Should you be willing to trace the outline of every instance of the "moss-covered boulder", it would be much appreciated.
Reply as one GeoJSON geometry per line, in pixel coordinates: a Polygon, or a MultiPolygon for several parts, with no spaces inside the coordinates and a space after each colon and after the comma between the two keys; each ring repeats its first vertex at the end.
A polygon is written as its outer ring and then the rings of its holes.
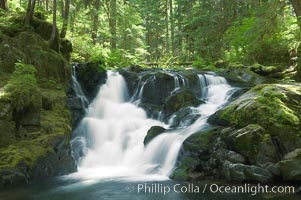
{"type": "Polygon", "coordinates": [[[165,132],[166,130],[165,128],[158,126],[152,126],[148,131],[146,136],[145,137],[143,142],[145,146],[146,145],[152,140],[152,139],[161,134],[165,132]]]}
{"type": "Polygon", "coordinates": [[[212,147],[217,135],[218,129],[215,128],[210,130],[197,132],[186,139],[183,144],[179,154],[177,163],[176,167],[174,171],[171,175],[171,178],[179,180],[202,180],[202,179],[214,176],[216,171],[212,169],[209,163],[210,159],[211,147],[212,147]]]}
{"type": "Polygon", "coordinates": [[[261,126],[253,124],[252,124],[236,131],[232,132],[226,136],[222,134],[222,138],[230,147],[230,148],[237,152],[241,154],[250,160],[254,161],[258,152],[259,145],[263,138],[264,130],[261,126]]]}
{"type": "Polygon", "coordinates": [[[280,66],[267,66],[261,65],[257,63],[249,67],[250,70],[260,75],[265,76],[271,77],[274,78],[282,78],[282,76],[283,76],[281,72],[282,72],[282,67],[280,66]]]}
{"type": "Polygon", "coordinates": [[[250,124],[257,124],[264,128],[268,134],[278,141],[281,149],[285,153],[301,147],[301,138],[300,134],[301,122],[300,124],[301,115],[300,111],[301,107],[300,100],[301,102],[301,92],[300,85],[269,84],[267,85],[259,85],[255,87],[224,108],[219,111],[209,118],[210,123],[222,125],[230,125],[239,128],[245,127],[250,124]]]}
{"type": "Polygon", "coordinates": [[[248,87],[253,86],[258,84],[262,84],[268,82],[272,82],[268,78],[260,76],[261,75],[257,74],[246,67],[242,66],[238,66],[240,67],[235,67],[219,71],[217,74],[226,78],[228,82],[232,85],[241,87],[244,86],[248,87]]]}
{"type": "Polygon", "coordinates": [[[164,109],[167,115],[170,115],[178,111],[182,108],[191,106],[193,107],[197,106],[201,103],[203,103],[203,101],[199,100],[197,96],[189,89],[185,88],[180,88],[174,92],[169,96],[167,98],[164,105],[164,109]]]}
{"type": "Polygon", "coordinates": [[[70,67],[67,61],[63,57],[62,55],[50,49],[47,44],[42,37],[37,34],[33,32],[19,32],[16,36],[12,38],[5,35],[1,44],[0,45],[0,51],[3,52],[0,56],[0,71],[8,73],[14,72],[15,68],[15,63],[22,61],[22,62],[34,65],[36,67],[38,80],[40,78],[55,79],[61,81],[66,81],[70,74],[70,67]]]}

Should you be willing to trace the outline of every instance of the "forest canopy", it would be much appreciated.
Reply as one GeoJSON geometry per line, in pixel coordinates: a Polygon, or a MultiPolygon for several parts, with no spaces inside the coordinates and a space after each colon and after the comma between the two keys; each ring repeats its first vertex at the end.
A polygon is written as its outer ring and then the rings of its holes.
{"type": "MultiPolygon", "coordinates": [[[[8,18],[17,13],[26,13],[25,23],[30,27],[30,18],[42,15],[50,22],[54,23],[53,34],[58,28],[61,38],[68,38],[73,43],[73,61],[84,61],[105,59],[109,66],[121,66],[138,63],[155,62],[166,64],[181,62],[194,62],[195,66],[224,60],[231,62],[241,62],[245,64],[259,63],[264,64],[279,64],[288,65],[291,52],[297,53],[300,45],[300,34],[301,20],[297,17],[301,16],[301,4],[299,0],[173,0],[39,0],[0,0],[0,25],[5,26],[8,18]]],[[[52,36],[49,40],[49,44],[54,40],[52,36]]]]}

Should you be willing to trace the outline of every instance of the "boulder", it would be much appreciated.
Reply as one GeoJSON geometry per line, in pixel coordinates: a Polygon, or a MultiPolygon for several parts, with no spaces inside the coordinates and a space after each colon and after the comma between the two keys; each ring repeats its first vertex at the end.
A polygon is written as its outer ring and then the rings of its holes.
{"type": "Polygon", "coordinates": [[[284,156],[283,160],[276,164],[279,166],[281,175],[285,181],[301,181],[301,167],[300,169],[301,163],[301,148],[300,148],[288,153],[284,156]]]}
{"type": "Polygon", "coordinates": [[[184,88],[180,88],[172,93],[170,96],[168,96],[165,102],[164,107],[165,113],[169,116],[174,113],[178,111],[182,108],[188,107],[190,106],[194,107],[200,105],[198,104],[204,103],[202,100],[198,99],[198,98],[190,89],[184,88]]]}
{"type": "Polygon", "coordinates": [[[202,180],[209,177],[216,176],[217,170],[212,168],[211,159],[211,152],[213,144],[215,140],[218,129],[214,128],[209,128],[209,129],[202,131],[196,133],[187,138],[184,142],[178,156],[178,159],[175,170],[171,176],[173,179],[182,180],[202,180]]]}
{"type": "Polygon", "coordinates": [[[76,66],[76,73],[77,79],[81,85],[84,93],[90,102],[94,99],[98,92],[101,85],[105,83],[107,78],[107,73],[101,68],[99,63],[81,63],[76,66]]]}
{"type": "Polygon", "coordinates": [[[273,175],[266,169],[255,166],[254,165],[234,164],[230,162],[225,162],[223,165],[223,171],[225,176],[228,181],[247,182],[257,182],[264,183],[271,182],[273,179],[273,175]]]}
{"type": "Polygon", "coordinates": [[[260,145],[263,138],[263,134],[264,130],[261,126],[254,124],[252,124],[240,129],[232,132],[227,135],[222,135],[222,139],[227,143],[230,148],[246,157],[247,158],[253,163],[255,162],[255,159],[257,155],[259,146],[260,145]]]}
{"type": "Polygon", "coordinates": [[[181,128],[186,127],[194,123],[201,115],[196,111],[193,108],[189,107],[184,107],[186,108],[182,108],[177,112],[172,115],[169,121],[170,121],[171,125],[169,126],[172,128],[176,128],[180,127],[181,128]]]}
{"type": "Polygon", "coordinates": [[[142,103],[147,103],[157,105],[163,105],[166,99],[175,88],[174,75],[164,71],[156,71],[154,72],[149,72],[145,74],[142,76],[138,85],[139,86],[139,90],[138,95],[141,100],[142,103]]]}
{"type": "Polygon", "coordinates": [[[138,72],[140,72],[140,68],[135,66],[136,67],[129,68],[131,69],[125,68],[119,69],[118,72],[122,75],[126,82],[129,93],[130,96],[134,96],[136,92],[137,95],[139,91],[138,92],[139,87],[138,89],[139,76],[138,72]]]}
{"type": "Polygon", "coordinates": [[[242,66],[241,66],[237,68],[236,67],[224,70],[222,70],[219,72],[217,74],[226,78],[230,85],[242,87],[244,86],[247,87],[254,86],[258,84],[262,84],[268,82],[268,79],[265,77],[263,77],[246,68],[242,66]]]}
{"type": "Polygon", "coordinates": [[[152,139],[161,134],[165,132],[166,129],[162,127],[158,126],[152,126],[148,131],[146,136],[145,137],[143,142],[145,146],[146,145],[152,140],[152,139]]]}
{"type": "Polygon", "coordinates": [[[221,148],[214,152],[212,156],[212,157],[216,159],[219,163],[224,163],[226,161],[230,161],[228,162],[239,164],[237,163],[244,164],[246,161],[246,159],[240,154],[236,152],[229,150],[221,148]]]}
{"type": "Polygon", "coordinates": [[[266,76],[276,78],[282,78],[283,75],[281,74],[282,68],[283,67],[271,66],[267,66],[261,65],[257,63],[249,67],[250,70],[262,76],[266,76]]]}
{"type": "Polygon", "coordinates": [[[269,84],[267,85],[259,85],[253,88],[244,94],[224,108],[218,111],[207,120],[212,124],[232,126],[240,128],[247,126],[250,124],[258,124],[275,140],[279,141],[279,149],[281,154],[284,154],[297,148],[301,148],[301,136],[298,134],[301,127],[300,118],[301,120],[301,114],[299,110],[301,107],[300,103],[301,99],[301,94],[300,85],[296,84],[295,85],[277,84],[269,84]]]}

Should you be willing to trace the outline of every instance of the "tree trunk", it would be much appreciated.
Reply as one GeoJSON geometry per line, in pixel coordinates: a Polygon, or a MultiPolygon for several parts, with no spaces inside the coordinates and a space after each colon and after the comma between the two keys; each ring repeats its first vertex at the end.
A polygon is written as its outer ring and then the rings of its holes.
{"type": "Polygon", "coordinates": [[[290,1],[292,5],[297,18],[298,24],[301,30],[301,1],[299,0],[290,0],[290,1]]]}
{"type": "Polygon", "coordinates": [[[171,38],[171,47],[173,57],[174,55],[175,47],[175,43],[174,28],[174,23],[173,8],[173,0],[170,0],[170,22],[171,38]]]}
{"type": "Polygon", "coordinates": [[[65,38],[67,32],[68,26],[69,15],[70,5],[70,0],[65,0],[63,4],[64,4],[63,15],[63,24],[60,36],[61,38],[65,38]]]}
{"type": "Polygon", "coordinates": [[[28,3],[26,12],[25,23],[25,27],[29,27],[30,25],[31,20],[32,20],[35,7],[36,1],[37,0],[28,0],[28,3]]]}
{"type": "Polygon", "coordinates": [[[98,43],[97,42],[97,36],[99,21],[98,12],[100,8],[100,0],[96,0],[95,3],[95,10],[93,12],[93,26],[91,36],[92,39],[94,44],[98,43]]]}
{"type": "Polygon", "coordinates": [[[46,0],[45,5],[45,9],[47,12],[48,14],[49,10],[49,0],[46,0]]]}
{"type": "Polygon", "coordinates": [[[169,18],[168,14],[169,16],[168,4],[169,4],[168,0],[166,0],[165,3],[165,28],[166,34],[165,38],[166,36],[165,40],[166,54],[169,54],[169,18]]]}
{"type": "Polygon", "coordinates": [[[56,0],[53,0],[53,11],[52,9],[53,15],[53,20],[52,31],[49,41],[48,40],[49,47],[57,51],[58,51],[59,47],[57,47],[56,40],[56,31],[57,33],[56,26],[56,19],[57,5],[56,0]]]}
{"type": "Polygon", "coordinates": [[[116,32],[117,20],[117,15],[116,17],[117,13],[117,3],[116,1],[118,0],[111,0],[110,11],[111,11],[110,14],[110,18],[109,22],[110,24],[111,40],[111,46],[112,50],[115,50],[117,46],[117,41],[115,40],[117,40],[116,36],[117,30],[116,32]]]}
{"type": "Polygon", "coordinates": [[[8,5],[7,0],[0,0],[0,9],[2,9],[8,11],[8,5]]]}
{"type": "Polygon", "coordinates": [[[177,56],[181,56],[182,54],[182,48],[183,38],[182,34],[183,30],[182,25],[183,17],[182,15],[183,11],[182,13],[181,1],[179,0],[177,0],[177,29],[178,34],[177,35],[177,56]]]}

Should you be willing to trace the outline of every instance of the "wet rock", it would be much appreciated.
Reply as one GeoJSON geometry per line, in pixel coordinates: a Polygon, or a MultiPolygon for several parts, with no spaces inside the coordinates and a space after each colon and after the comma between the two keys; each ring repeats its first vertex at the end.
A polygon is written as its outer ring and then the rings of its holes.
{"type": "Polygon", "coordinates": [[[279,165],[280,171],[284,180],[287,181],[301,181],[301,167],[300,169],[301,163],[301,149],[299,148],[285,155],[282,161],[281,161],[276,165],[279,165]]]}
{"type": "Polygon", "coordinates": [[[240,66],[241,67],[236,67],[225,70],[223,70],[217,73],[219,75],[225,77],[230,84],[234,86],[244,87],[248,87],[256,85],[261,84],[268,82],[267,79],[268,78],[263,77],[244,67],[240,66]]]}
{"type": "Polygon", "coordinates": [[[268,170],[253,165],[235,164],[229,162],[225,162],[223,165],[223,171],[227,180],[230,181],[246,182],[244,181],[253,182],[258,182],[265,183],[270,182],[273,180],[273,176],[268,170]]]}
{"type": "Polygon", "coordinates": [[[100,86],[106,82],[107,76],[106,71],[102,71],[102,69],[98,66],[101,64],[97,63],[81,63],[77,65],[76,69],[76,73],[77,79],[81,85],[82,88],[84,93],[89,101],[90,102],[94,99],[97,94],[99,90],[100,86]]]}
{"type": "Polygon", "coordinates": [[[186,107],[181,109],[177,112],[172,115],[170,121],[172,122],[170,126],[172,128],[182,127],[186,127],[192,124],[201,116],[197,111],[190,107],[186,107]]]}
{"type": "Polygon", "coordinates": [[[140,72],[139,68],[139,66],[137,70],[136,67],[133,67],[136,69],[129,70],[131,69],[125,68],[119,69],[118,72],[122,75],[126,82],[130,97],[131,95],[131,97],[136,93],[134,92],[138,93],[138,88],[139,76],[138,72],[140,72]]]}
{"type": "Polygon", "coordinates": [[[240,154],[236,152],[229,150],[221,148],[214,152],[215,153],[211,156],[214,157],[217,161],[218,159],[218,162],[222,163],[226,161],[228,161],[232,163],[239,163],[244,164],[246,161],[246,159],[240,154]]]}
{"type": "Polygon", "coordinates": [[[191,106],[195,107],[204,102],[198,99],[198,97],[190,90],[186,88],[181,88],[175,91],[169,96],[168,97],[165,102],[164,109],[166,114],[169,115],[178,111],[182,108],[188,107],[191,106]]]}
{"type": "Polygon", "coordinates": [[[253,124],[245,127],[236,131],[232,132],[226,136],[224,134],[223,138],[230,147],[230,148],[246,157],[254,163],[255,162],[255,158],[258,152],[258,149],[263,137],[264,130],[261,126],[253,124]]]}
{"type": "Polygon", "coordinates": [[[272,66],[267,66],[261,65],[257,63],[258,64],[255,64],[249,67],[250,70],[262,76],[266,76],[276,78],[282,78],[283,76],[280,72],[282,71],[282,67],[272,66]]]}
{"type": "Polygon", "coordinates": [[[139,84],[140,86],[140,90],[141,102],[143,103],[147,103],[157,105],[163,105],[166,99],[174,89],[175,88],[174,77],[173,75],[163,71],[157,71],[155,72],[151,72],[147,73],[143,76],[142,76],[139,84]]]}
{"type": "Polygon", "coordinates": [[[164,132],[165,132],[166,129],[162,127],[158,126],[154,126],[152,127],[148,130],[147,134],[144,139],[143,143],[145,144],[143,145],[147,145],[151,140],[164,132]]]}

